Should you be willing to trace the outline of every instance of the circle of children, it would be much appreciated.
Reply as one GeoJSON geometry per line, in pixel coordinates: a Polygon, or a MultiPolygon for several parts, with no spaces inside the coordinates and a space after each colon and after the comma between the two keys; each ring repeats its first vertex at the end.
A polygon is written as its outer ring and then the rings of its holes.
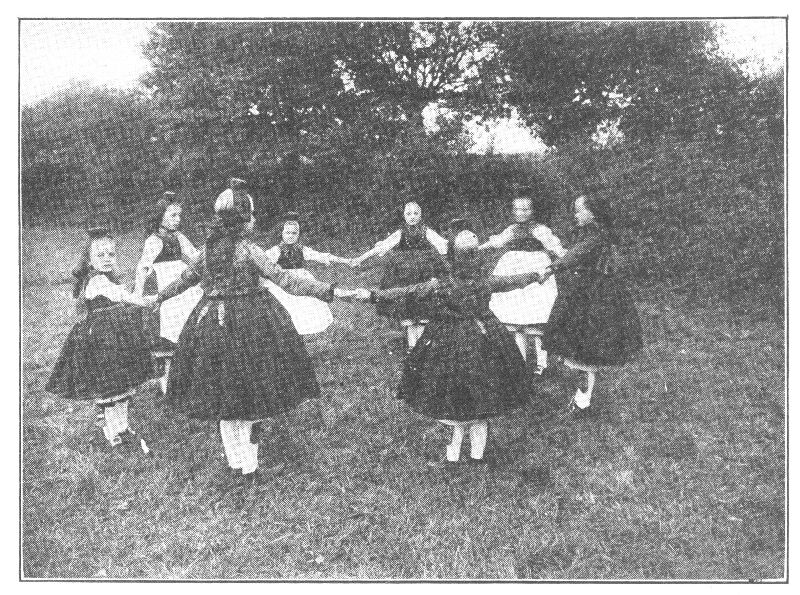
{"type": "Polygon", "coordinates": [[[401,321],[407,332],[408,348],[398,395],[413,411],[452,427],[452,437],[440,465],[459,462],[463,437],[469,433],[471,461],[483,462],[489,419],[522,408],[529,398],[530,385],[524,382],[530,336],[538,374],[550,374],[546,358],[560,358],[578,382],[569,410],[579,417],[589,415],[596,374],[601,367],[622,365],[643,347],[641,328],[633,300],[613,265],[618,238],[607,201],[596,195],[582,195],[573,202],[578,241],[567,251],[549,228],[534,219],[536,197],[521,188],[512,198],[514,223],[482,244],[466,219],[452,221],[447,240],[425,224],[419,204],[410,201],[404,208],[405,225],[359,257],[348,259],[316,251],[302,244],[299,217],[291,212],[285,219],[280,243],[266,251],[252,242],[253,203],[243,180],[236,179],[218,196],[205,246],[198,251],[180,231],[181,206],[172,192],[160,199],[140,258],[132,293],[119,281],[114,240],[106,230],[92,229],[76,270],[74,296],[86,307],[86,317],[71,329],[47,385],[47,390],[64,398],[95,401],[99,430],[92,440],[112,445],[133,444],[149,452],[146,442],[128,426],[128,405],[138,386],[153,376],[152,354],[164,359],[162,386],[168,405],[190,418],[217,421],[232,478],[257,478],[260,421],[292,409],[321,393],[302,335],[323,332],[334,319],[327,303],[335,298],[373,303],[380,313],[401,321]],[[316,280],[304,267],[306,260],[357,267],[374,255],[387,255],[380,289],[348,289],[316,280]],[[488,249],[505,250],[490,277],[482,272],[477,253],[488,249]],[[158,333],[146,332],[147,313],[157,322],[158,333]]]}

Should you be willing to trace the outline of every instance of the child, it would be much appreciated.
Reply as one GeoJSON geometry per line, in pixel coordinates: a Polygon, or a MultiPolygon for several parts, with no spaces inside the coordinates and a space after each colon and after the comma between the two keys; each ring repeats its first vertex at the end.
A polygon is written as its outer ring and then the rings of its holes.
{"type": "MultiPolygon", "coordinates": [[[[384,240],[377,242],[372,249],[351,261],[351,266],[358,267],[365,260],[374,255],[383,255],[389,252],[389,259],[386,264],[380,288],[384,289],[423,282],[444,274],[447,270],[446,263],[443,258],[447,250],[447,241],[432,229],[423,223],[421,207],[415,202],[407,202],[404,208],[405,225],[391,234],[384,240]]],[[[381,303],[376,309],[379,314],[397,317],[407,330],[408,351],[412,349],[423,332],[430,315],[428,304],[413,297],[398,304],[381,303]]]]}
{"type": "Polygon", "coordinates": [[[167,403],[194,419],[218,420],[227,462],[237,475],[252,481],[258,468],[258,421],[294,409],[306,400],[319,397],[320,390],[309,355],[287,312],[270,293],[260,287],[259,277],[267,277],[290,293],[313,296],[327,302],[335,296],[347,297],[355,294],[331,285],[291,274],[269,260],[264,251],[250,240],[254,221],[252,200],[245,190],[244,180],[232,179],[230,188],[219,195],[215,205],[216,218],[201,255],[177,280],[159,292],[158,301],[162,302],[201,282],[206,292],[189,318],[179,339],[167,388],[167,403]]]}
{"type": "MultiPolygon", "coordinates": [[[[478,249],[495,248],[504,248],[508,250],[497,263],[494,275],[511,275],[535,271],[542,273],[551,263],[551,257],[561,257],[565,252],[559,240],[548,227],[533,220],[533,196],[530,189],[518,189],[513,200],[513,211],[515,222],[501,233],[492,237],[478,249]]],[[[492,296],[490,307],[497,317],[513,333],[523,358],[527,359],[527,335],[533,335],[536,353],[536,373],[541,374],[547,365],[547,352],[542,349],[542,325],[547,322],[557,294],[555,279],[550,279],[542,284],[534,283],[526,287],[507,292],[496,293],[492,296]]]]}
{"type": "MultiPolygon", "coordinates": [[[[151,369],[148,345],[142,324],[142,310],[130,305],[143,306],[152,304],[155,298],[147,300],[129,292],[118,281],[115,241],[105,229],[94,229],[89,231],[89,240],[73,273],[75,280],[73,295],[86,309],[86,318],[74,325],[67,338],[46,386],[47,391],[68,399],[91,399],[95,402],[105,438],[113,446],[132,441],[136,436],[129,426],[128,417],[129,401],[139,385],[148,379],[151,369]]],[[[138,441],[145,453],[150,451],[142,438],[138,441]]]]}
{"type": "Polygon", "coordinates": [[[409,296],[430,298],[433,305],[430,322],[405,363],[398,398],[404,401],[415,411],[453,427],[452,439],[446,450],[446,460],[453,463],[459,460],[462,441],[466,431],[470,436],[471,461],[482,462],[488,431],[488,418],[506,413],[523,406],[528,399],[524,379],[525,364],[512,337],[489,309],[491,293],[524,286],[539,279],[537,272],[513,276],[492,276],[487,279],[481,270],[476,253],[478,238],[467,228],[457,233],[453,242],[452,273],[443,278],[405,287],[373,291],[357,290],[357,298],[364,300],[369,299],[377,304],[402,300],[409,296]]]}
{"type": "MultiPolygon", "coordinates": [[[[134,292],[139,295],[156,295],[159,288],[165,286],[180,276],[185,268],[198,257],[199,252],[179,229],[182,215],[182,207],[174,192],[165,192],[163,197],[157,201],[147,229],[150,234],[145,241],[141,257],[138,264],[134,292]]],[[[190,313],[202,295],[200,287],[161,305],[157,337],[153,337],[153,350],[155,358],[164,360],[164,374],[160,380],[162,392],[165,392],[171,357],[179,335],[190,313]]]]}
{"type": "MultiPolygon", "coordinates": [[[[306,261],[315,261],[329,266],[333,263],[349,264],[351,260],[327,253],[318,252],[298,241],[301,233],[299,215],[295,212],[289,212],[284,217],[282,228],[282,242],[266,251],[266,255],[271,261],[300,278],[314,279],[313,275],[305,268],[306,261]]],[[[326,303],[313,297],[305,296],[297,296],[287,293],[273,282],[267,279],[262,279],[262,283],[288,311],[297,330],[301,335],[305,335],[323,332],[334,320],[330,309],[326,303]]]]}
{"type": "Polygon", "coordinates": [[[586,382],[576,390],[571,407],[579,417],[590,415],[591,398],[597,371],[602,366],[620,365],[642,349],[642,330],[633,299],[615,270],[615,256],[618,237],[615,231],[610,207],[606,200],[594,195],[578,197],[575,202],[575,217],[579,230],[579,242],[563,256],[552,263],[545,273],[545,279],[555,273],[559,278],[559,295],[553,308],[544,338],[544,348],[564,358],[566,366],[586,373],[586,382]]]}

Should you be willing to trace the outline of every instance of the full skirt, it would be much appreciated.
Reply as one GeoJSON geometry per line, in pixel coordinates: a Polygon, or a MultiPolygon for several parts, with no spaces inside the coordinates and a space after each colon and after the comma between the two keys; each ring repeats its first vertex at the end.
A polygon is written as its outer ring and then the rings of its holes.
{"type": "Polygon", "coordinates": [[[136,388],[153,374],[148,341],[143,326],[142,309],[131,305],[118,304],[112,307],[89,313],[85,319],[75,324],[68,335],[46,386],[47,391],[67,399],[98,399],[119,395],[136,388]]]}
{"type": "MultiPolygon", "coordinates": [[[[383,276],[380,283],[380,289],[386,289],[401,287],[426,282],[434,278],[440,278],[447,274],[447,264],[444,257],[431,248],[415,250],[392,250],[386,256],[386,261],[383,276]]],[[[430,320],[434,310],[429,299],[409,297],[401,301],[392,303],[388,302],[378,304],[376,310],[379,314],[399,320],[408,320],[417,321],[430,320]]]]}
{"type": "Polygon", "coordinates": [[[310,357],[286,310],[266,289],[246,295],[216,299],[203,298],[192,313],[180,336],[172,365],[167,388],[167,401],[174,409],[196,419],[253,420],[264,419],[295,408],[306,400],[319,397],[320,390],[310,357]]]}
{"type": "Polygon", "coordinates": [[[475,319],[444,321],[435,320],[426,326],[424,333],[409,355],[405,364],[398,395],[413,410],[430,418],[463,421],[485,419],[507,413],[524,406],[527,401],[525,381],[525,364],[512,336],[495,318],[491,317],[479,322],[475,319]]]}
{"type": "Polygon", "coordinates": [[[622,281],[614,275],[603,275],[591,272],[582,275],[567,271],[567,278],[560,286],[560,292],[545,330],[542,347],[550,352],[586,365],[599,366],[621,365],[643,349],[642,330],[639,318],[632,296],[622,281]]]}

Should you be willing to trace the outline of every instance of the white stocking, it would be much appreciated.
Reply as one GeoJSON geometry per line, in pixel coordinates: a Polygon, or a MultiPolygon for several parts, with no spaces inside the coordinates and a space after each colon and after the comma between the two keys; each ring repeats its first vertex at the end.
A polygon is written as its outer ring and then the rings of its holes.
{"type": "Polygon", "coordinates": [[[471,458],[476,459],[482,459],[487,441],[488,431],[488,422],[485,420],[481,421],[475,422],[470,425],[470,440],[471,458]]]}
{"type": "Polygon", "coordinates": [[[447,460],[451,462],[456,462],[459,460],[461,447],[465,432],[465,424],[457,422],[451,422],[453,426],[453,433],[451,442],[447,447],[446,452],[447,460]]]}
{"type": "Polygon", "coordinates": [[[514,334],[515,341],[522,355],[523,359],[527,361],[527,338],[524,332],[519,331],[515,331],[514,334]]]}
{"type": "Polygon", "coordinates": [[[423,333],[426,325],[420,324],[412,324],[407,327],[408,345],[409,349],[413,349],[416,344],[423,333]]]}

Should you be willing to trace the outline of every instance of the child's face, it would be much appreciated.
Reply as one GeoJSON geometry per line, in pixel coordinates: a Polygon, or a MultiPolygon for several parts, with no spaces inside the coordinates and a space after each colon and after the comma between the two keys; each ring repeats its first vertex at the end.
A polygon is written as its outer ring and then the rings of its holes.
{"type": "Polygon", "coordinates": [[[177,231],[180,227],[182,211],[182,207],[177,204],[170,204],[167,208],[162,218],[161,226],[168,231],[177,231]]]}
{"type": "Polygon", "coordinates": [[[529,198],[518,198],[513,200],[513,214],[516,223],[527,223],[531,218],[533,213],[532,202],[529,198]]]}
{"type": "Polygon", "coordinates": [[[586,205],[586,201],[585,197],[581,196],[575,200],[575,219],[578,226],[584,226],[593,221],[595,216],[593,214],[586,205]]]}
{"type": "Polygon", "coordinates": [[[406,222],[409,226],[417,225],[421,221],[421,217],[422,213],[421,208],[418,204],[414,202],[410,202],[405,205],[404,213],[404,217],[406,222]]]}
{"type": "Polygon", "coordinates": [[[108,238],[101,238],[92,242],[90,249],[90,263],[95,270],[102,272],[110,272],[116,267],[116,253],[114,241],[108,238]]]}
{"type": "Polygon", "coordinates": [[[293,222],[286,222],[283,228],[282,235],[283,242],[287,244],[293,244],[297,242],[299,238],[300,232],[298,224],[293,222]]]}

